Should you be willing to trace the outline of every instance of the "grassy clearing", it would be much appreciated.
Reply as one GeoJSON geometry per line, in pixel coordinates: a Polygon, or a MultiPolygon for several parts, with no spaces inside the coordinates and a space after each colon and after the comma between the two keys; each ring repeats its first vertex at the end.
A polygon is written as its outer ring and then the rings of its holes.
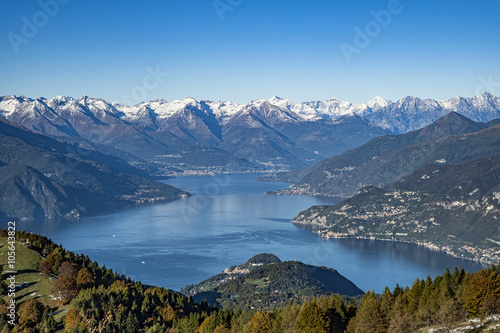
{"type": "Polygon", "coordinates": [[[251,284],[258,286],[262,288],[264,287],[265,283],[264,279],[247,279],[249,278],[245,279],[245,282],[251,284]]]}
{"type": "MultiPolygon", "coordinates": [[[[16,300],[17,304],[21,304],[31,299],[37,299],[44,304],[54,309],[55,312],[62,311],[55,316],[56,321],[61,320],[69,306],[61,306],[57,300],[52,299],[51,294],[51,289],[55,279],[54,277],[46,277],[41,274],[38,269],[40,264],[44,259],[40,254],[33,250],[29,249],[28,244],[16,241],[16,251],[15,270],[17,271],[16,278],[16,300]]],[[[6,265],[7,261],[8,245],[6,237],[0,237],[0,263],[4,268],[4,272],[10,270],[6,265]]],[[[4,279],[9,276],[5,274],[1,277],[4,279]]],[[[3,295],[6,301],[6,296],[3,295]]]]}

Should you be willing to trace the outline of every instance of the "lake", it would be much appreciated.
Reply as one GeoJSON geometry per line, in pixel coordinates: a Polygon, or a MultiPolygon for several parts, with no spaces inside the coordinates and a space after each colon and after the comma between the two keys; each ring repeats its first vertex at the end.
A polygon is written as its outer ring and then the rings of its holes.
{"type": "Polygon", "coordinates": [[[297,227],[289,222],[297,213],[314,205],[334,203],[333,199],[308,196],[281,196],[267,195],[265,191],[288,188],[288,184],[256,182],[257,174],[229,175],[170,178],[164,182],[190,192],[193,197],[168,203],[162,203],[133,208],[107,215],[85,218],[75,221],[37,221],[33,223],[19,222],[17,228],[42,234],[72,251],[85,254],[98,263],[146,284],[156,285],[178,290],[188,284],[195,284],[231,266],[243,263],[256,254],[267,252],[276,254],[283,260],[297,260],[310,264],[332,267],[356,284],[361,289],[382,292],[385,286],[393,288],[398,283],[402,286],[412,284],[416,278],[433,277],[457,266],[472,271],[485,267],[480,264],[460,259],[416,245],[402,243],[362,240],[342,240],[322,239],[310,230],[297,227]]]}

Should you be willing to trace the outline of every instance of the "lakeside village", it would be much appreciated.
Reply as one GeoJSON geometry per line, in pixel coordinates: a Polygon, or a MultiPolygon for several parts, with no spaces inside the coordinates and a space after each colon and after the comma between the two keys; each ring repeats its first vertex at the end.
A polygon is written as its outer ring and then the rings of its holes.
{"type": "Polygon", "coordinates": [[[476,261],[488,264],[497,264],[500,260],[500,248],[499,244],[495,243],[496,247],[481,247],[471,244],[466,244],[462,241],[458,241],[450,235],[448,243],[437,244],[430,241],[422,241],[407,233],[377,233],[355,234],[336,232],[331,231],[327,229],[319,229],[312,231],[318,234],[323,238],[328,239],[361,239],[383,241],[398,242],[414,244],[419,246],[423,246],[435,251],[441,251],[458,258],[476,261]]]}

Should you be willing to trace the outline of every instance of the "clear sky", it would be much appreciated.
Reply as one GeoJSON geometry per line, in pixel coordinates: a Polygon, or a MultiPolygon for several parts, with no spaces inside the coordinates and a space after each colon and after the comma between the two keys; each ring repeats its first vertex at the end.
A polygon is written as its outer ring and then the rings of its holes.
{"type": "Polygon", "coordinates": [[[456,96],[472,96],[486,90],[500,96],[500,1],[494,0],[392,0],[388,1],[324,0],[158,0],[127,1],[121,0],[0,0],[0,95],[23,95],[34,98],[61,95],[79,97],[84,94],[117,102],[132,103],[159,98],[170,100],[192,97],[198,100],[228,100],[243,103],[259,98],[269,98],[275,95],[297,102],[325,99],[335,97],[355,103],[365,102],[377,95],[394,100],[410,95],[426,98],[447,99],[456,96]]]}

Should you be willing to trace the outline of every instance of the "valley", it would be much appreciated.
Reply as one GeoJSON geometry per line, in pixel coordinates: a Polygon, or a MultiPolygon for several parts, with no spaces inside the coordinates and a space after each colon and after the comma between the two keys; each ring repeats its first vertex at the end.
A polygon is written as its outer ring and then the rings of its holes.
{"type": "Polygon", "coordinates": [[[395,102],[378,97],[364,104],[354,104],[333,98],[323,101],[296,103],[278,97],[254,100],[247,104],[229,102],[197,101],[192,98],[174,101],[156,100],[131,106],[122,105],[86,96],[77,99],[65,96],[57,96],[51,99],[10,96],[0,97],[0,115],[38,133],[81,140],[101,151],[122,158],[159,176],[190,174],[209,174],[215,172],[276,172],[305,167],[357,147],[371,139],[389,134],[400,134],[420,129],[451,112],[456,112],[476,122],[487,122],[500,117],[500,99],[487,93],[470,98],[459,97],[444,101],[424,100],[414,97],[407,97],[395,102]]]}

